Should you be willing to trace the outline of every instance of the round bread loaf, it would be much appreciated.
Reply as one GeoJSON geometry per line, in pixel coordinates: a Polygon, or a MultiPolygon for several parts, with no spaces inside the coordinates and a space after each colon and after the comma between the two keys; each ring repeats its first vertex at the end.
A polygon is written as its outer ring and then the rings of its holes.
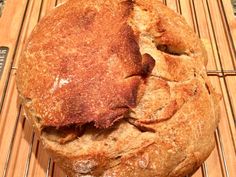
{"type": "Polygon", "coordinates": [[[90,176],[115,177],[180,177],[194,172],[209,155],[214,147],[214,131],[218,123],[218,104],[220,97],[213,89],[206,74],[207,55],[201,42],[187,24],[183,18],[156,0],[71,0],[53,10],[39,22],[29,38],[26,45],[20,61],[17,73],[17,87],[20,99],[28,119],[32,124],[44,147],[69,177],[90,176]]]}

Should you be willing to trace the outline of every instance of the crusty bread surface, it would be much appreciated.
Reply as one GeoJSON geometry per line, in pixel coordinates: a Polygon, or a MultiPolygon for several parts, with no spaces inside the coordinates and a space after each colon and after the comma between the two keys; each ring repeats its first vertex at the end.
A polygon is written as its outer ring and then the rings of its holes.
{"type": "Polygon", "coordinates": [[[26,45],[20,61],[17,73],[17,87],[20,99],[27,118],[32,124],[44,147],[69,177],[90,176],[113,177],[180,177],[194,172],[209,155],[214,147],[214,131],[219,121],[218,110],[218,104],[220,97],[213,88],[206,74],[207,55],[201,41],[187,24],[184,19],[157,0],[70,0],[53,10],[39,22],[29,38],[26,45]]]}

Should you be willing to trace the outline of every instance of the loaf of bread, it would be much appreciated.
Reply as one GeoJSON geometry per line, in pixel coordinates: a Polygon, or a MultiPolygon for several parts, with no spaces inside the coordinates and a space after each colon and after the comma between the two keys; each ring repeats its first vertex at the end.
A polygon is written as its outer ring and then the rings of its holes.
{"type": "Polygon", "coordinates": [[[218,110],[218,104],[220,97],[215,91],[210,83],[206,73],[207,55],[202,43],[187,24],[183,18],[156,0],[70,0],[52,11],[42,19],[33,31],[27,42],[21,57],[17,73],[17,86],[19,97],[27,118],[32,124],[44,147],[69,177],[89,176],[114,177],[180,177],[194,172],[209,155],[214,147],[214,132],[219,121],[218,110]]]}

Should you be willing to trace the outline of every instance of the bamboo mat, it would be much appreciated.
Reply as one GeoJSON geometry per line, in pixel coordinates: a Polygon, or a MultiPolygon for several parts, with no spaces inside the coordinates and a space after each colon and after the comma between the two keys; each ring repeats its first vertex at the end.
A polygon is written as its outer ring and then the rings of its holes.
{"type": "MultiPolygon", "coordinates": [[[[21,109],[17,109],[17,95],[15,81],[15,75],[22,47],[30,33],[39,20],[51,9],[65,0],[7,0],[0,22],[0,46],[4,46],[9,48],[4,70],[0,82],[0,109],[1,113],[0,122],[0,177],[65,177],[65,175],[53,162],[43,149],[32,129],[22,114],[21,109]]],[[[233,11],[230,0],[163,0],[163,3],[184,16],[189,24],[204,42],[208,51],[209,59],[207,68],[209,77],[217,91],[222,94],[223,98],[221,102],[221,121],[219,126],[215,133],[216,147],[209,158],[192,177],[236,177],[236,117],[236,55],[235,51],[236,41],[236,22],[233,16],[233,11]]]]}

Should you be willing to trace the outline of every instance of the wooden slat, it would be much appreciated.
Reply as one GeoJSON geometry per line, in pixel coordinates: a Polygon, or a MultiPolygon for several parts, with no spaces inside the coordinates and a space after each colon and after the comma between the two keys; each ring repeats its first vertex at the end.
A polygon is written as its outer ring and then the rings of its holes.
{"type": "Polygon", "coordinates": [[[212,29],[210,28],[206,17],[206,12],[203,5],[202,1],[201,0],[199,1],[191,1],[195,3],[192,4],[195,12],[194,17],[198,23],[197,22],[197,27],[199,32],[198,36],[202,39],[207,51],[208,57],[208,62],[207,69],[209,70],[213,70],[217,69],[216,66],[215,59],[214,61],[215,55],[214,51],[216,51],[216,46],[214,42],[212,42],[211,34],[213,33],[212,29]],[[202,13],[199,13],[200,12],[202,13]]]}
{"type": "Polygon", "coordinates": [[[64,3],[69,0],[57,0],[57,5],[63,4],[64,3]]]}
{"type": "MultiPolygon", "coordinates": [[[[7,91],[5,100],[7,100],[6,104],[3,105],[3,110],[0,119],[0,153],[1,151],[0,160],[0,175],[5,177],[5,175],[7,168],[10,155],[14,141],[13,141],[15,138],[15,134],[19,120],[19,110],[18,112],[16,108],[17,106],[17,94],[16,89],[10,89],[12,90],[7,91]]],[[[11,82],[13,81],[15,76],[15,72],[14,72],[10,80],[10,82],[14,84],[12,84],[11,88],[15,87],[15,83],[11,82]]]]}
{"type": "Polygon", "coordinates": [[[206,7],[209,11],[210,17],[211,15],[210,22],[208,23],[212,24],[214,31],[214,36],[216,40],[218,48],[218,52],[223,69],[228,70],[234,69],[231,56],[225,31],[224,30],[224,26],[222,21],[217,1],[206,1],[206,7]]]}
{"type": "Polygon", "coordinates": [[[15,136],[14,145],[12,150],[11,157],[9,162],[8,169],[6,176],[8,177],[19,176],[23,176],[28,172],[25,170],[27,165],[27,161],[28,155],[27,157],[26,153],[29,152],[31,147],[29,145],[31,142],[33,137],[32,136],[32,128],[28,125],[23,126],[25,125],[23,124],[28,124],[28,122],[25,122],[24,116],[21,116],[20,119],[19,126],[18,124],[17,130],[15,136]],[[19,168],[20,165],[23,168],[19,168]]]}
{"type": "Polygon", "coordinates": [[[176,12],[177,12],[176,0],[166,0],[166,4],[168,7],[176,12]]]}
{"type": "Polygon", "coordinates": [[[19,39],[19,43],[18,47],[16,51],[15,59],[13,64],[13,68],[17,68],[17,66],[21,53],[22,50],[26,41],[26,40],[29,36],[35,26],[38,22],[41,13],[40,12],[42,5],[43,0],[31,0],[32,7],[28,12],[24,21],[24,22],[21,34],[19,39]]]}
{"type": "Polygon", "coordinates": [[[192,29],[194,29],[194,32],[195,30],[194,21],[193,23],[194,18],[192,14],[192,13],[189,0],[179,0],[179,2],[181,10],[181,14],[185,19],[192,29]]]}
{"type": "Polygon", "coordinates": [[[54,170],[52,176],[55,177],[66,177],[65,173],[55,164],[54,166],[54,170]]]}
{"type": "Polygon", "coordinates": [[[235,41],[236,37],[236,22],[235,17],[233,11],[232,5],[230,1],[228,0],[218,0],[218,5],[219,3],[222,7],[222,11],[221,9],[223,15],[226,17],[226,24],[224,25],[228,26],[228,27],[230,31],[230,37],[229,37],[231,41],[234,45],[231,47],[234,48],[234,52],[235,52],[236,40],[235,41]]]}
{"type": "Polygon", "coordinates": [[[222,173],[220,161],[217,149],[216,150],[216,147],[210,156],[207,160],[206,162],[208,171],[208,176],[211,177],[223,177],[223,173],[222,173]]]}
{"type": "MultiPolygon", "coordinates": [[[[7,59],[7,63],[3,75],[2,79],[1,77],[0,94],[2,99],[5,92],[6,96],[4,101],[3,108],[0,119],[0,129],[1,133],[0,151],[2,153],[0,157],[0,175],[4,176],[4,177],[8,175],[13,176],[10,170],[15,168],[15,163],[13,166],[11,163],[11,157],[17,153],[12,152],[15,144],[20,141],[23,149],[22,150],[27,149],[28,145],[21,137],[16,135],[21,134],[22,129],[18,123],[19,118],[18,113],[16,106],[17,95],[15,85],[15,71],[12,72],[10,78],[8,83],[8,78],[10,73],[11,63],[15,57],[16,49],[21,43],[20,38],[20,33],[24,27],[22,20],[26,20],[28,13],[32,7],[32,1],[17,1],[9,0],[7,3],[6,9],[0,21],[0,23],[6,25],[6,28],[0,28],[0,34],[1,38],[0,41],[1,45],[8,46],[10,49],[9,55],[7,59]],[[9,89],[4,92],[5,87],[7,83],[9,89]]],[[[14,172],[18,172],[20,173],[16,175],[22,174],[19,171],[22,168],[18,168],[14,172]]],[[[26,162],[21,160],[25,159],[23,158],[18,160],[20,160],[22,165],[26,162]]],[[[31,136],[29,134],[25,137],[27,140],[27,136],[31,136]]],[[[25,155],[22,152],[21,155],[25,155]]]]}
{"type": "Polygon", "coordinates": [[[9,75],[13,58],[14,58],[15,50],[18,44],[18,39],[20,31],[21,32],[23,20],[25,16],[25,12],[28,6],[28,4],[29,0],[23,0],[19,1],[13,0],[8,0],[5,7],[1,18],[0,19],[0,46],[5,46],[10,48],[2,76],[0,80],[0,112],[1,110],[2,104],[5,93],[6,88],[9,77],[9,75]]]}
{"type": "Polygon", "coordinates": [[[40,142],[38,145],[37,154],[36,152],[37,161],[35,161],[35,166],[30,174],[31,174],[31,176],[35,177],[39,177],[46,176],[46,173],[48,165],[49,156],[46,151],[42,148],[42,144],[40,142]]]}
{"type": "Polygon", "coordinates": [[[43,3],[43,4],[40,17],[41,18],[47,14],[48,13],[50,13],[48,12],[54,8],[56,4],[56,0],[45,0],[47,1],[44,0],[43,3]]]}
{"type": "MultiPolygon", "coordinates": [[[[8,0],[9,4],[5,8],[6,14],[11,14],[14,12],[8,8],[13,6],[17,13],[17,17],[22,21],[24,16],[24,23],[19,22],[14,24],[12,22],[4,23],[10,29],[0,29],[0,44],[9,45],[11,53],[8,55],[8,72],[4,71],[4,76],[1,81],[0,90],[0,97],[4,98],[2,113],[0,119],[0,177],[5,172],[5,176],[9,177],[13,176],[26,177],[40,177],[44,176],[57,177],[65,177],[65,175],[52,161],[42,147],[38,140],[34,135],[32,128],[23,116],[19,116],[19,112],[16,108],[17,94],[15,84],[15,74],[20,56],[22,50],[25,42],[39,19],[46,15],[55,6],[67,0],[29,0],[28,4],[24,1],[19,2],[16,0],[8,0]],[[12,35],[1,38],[1,31],[8,32],[12,35]],[[14,60],[12,72],[9,71],[12,62],[14,60]],[[26,5],[28,5],[25,17],[23,9],[26,9],[26,5]],[[15,8],[22,4],[21,8],[15,8]],[[1,83],[7,83],[6,87],[1,83]],[[11,28],[12,25],[16,27],[11,28]]],[[[213,1],[209,0],[163,0],[170,8],[182,14],[188,23],[203,40],[207,49],[209,61],[207,66],[208,70],[234,69],[235,62],[234,49],[235,40],[231,42],[230,38],[235,39],[236,35],[234,24],[235,20],[230,13],[229,4],[229,0],[217,0],[213,1]]],[[[211,75],[210,79],[217,91],[222,94],[223,98],[221,102],[221,121],[216,136],[216,144],[217,146],[204,164],[192,177],[216,177],[236,176],[236,172],[235,139],[236,135],[235,130],[235,120],[236,92],[234,88],[236,83],[235,76],[219,77],[211,75]]],[[[14,19],[16,16],[8,17],[5,15],[4,19],[14,19]]],[[[1,25],[2,19],[0,20],[1,25]]]]}
{"type": "MultiPolygon", "coordinates": [[[[43,170],[40,170],[39,172],[38,168],[40,167],[40,163],[37,161],[39,161],[38,156],[40,153],[38,153],[39,147],[39,143],[37,138],[34,138],[32,145],[33,143],[32,151],[32,155],[28,158],[30,158],[30,164],[28,165],[29,166],[25,168],[26,171],[28,167],[28,176],[29,177],[33,177],[34,175],[34,174],[38,173],[40,174],[44,174],[43,170]]],[[[31,143],[32,142],[28,143],[31,144],[31,143]]],[[[28,151],[28,153],[27,156],[29,153],[28,151]]],[[[41,175],[43,176],[45,175],[41,175]]]]}

